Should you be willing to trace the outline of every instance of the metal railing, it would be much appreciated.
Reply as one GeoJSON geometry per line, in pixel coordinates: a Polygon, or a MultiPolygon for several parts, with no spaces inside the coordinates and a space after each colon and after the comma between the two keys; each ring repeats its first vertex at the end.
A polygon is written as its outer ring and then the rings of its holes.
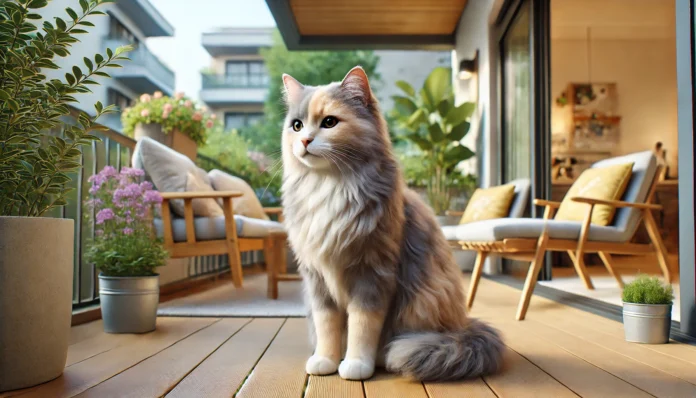
{"type": "Polygon", "coordinates": [[[254,76],[254,80],[247,76],[233,76],[201,73],[201,79],[202,89],[231,88],[245,88],[250,89],[269,88],[268,77],[263,78],[260,76],[254,76]]]}
{"type": "MultiPolygon", "coordinates": [[[[147,48],[145,44],[140,43],[134,50],[125,55],[131,59],[131,62],[123,63],[123,72],[118,69],[115,69],[109,72],[115,76],[117,76],[121,73],[129,73],[128,67],[133,66],[141,67],[148,71],[153,77],[167,86],[173,88],[175,84],[175,73],[147,48]]],[[[119,38],[113,38],[108,36],[104,38],[103,45],[107,48],[114,50],[118,47],[133,44],[126,40],[119,38]]]]}

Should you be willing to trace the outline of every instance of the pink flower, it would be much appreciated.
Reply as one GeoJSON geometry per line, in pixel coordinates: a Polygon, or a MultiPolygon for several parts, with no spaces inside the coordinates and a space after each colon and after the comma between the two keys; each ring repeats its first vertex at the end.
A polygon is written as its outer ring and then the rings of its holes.
{"type": "Polygon", "coordinates": [[[143,117],[148,117],[150,113],[148,109],[143,109],[140,114],[143,117]]]}
{"type": "Polygon", "coordinates": [[[192,103],[190,100],[186,100],[184,103],[184,106],[187,108],[191,108],[193,104],[192,103]]]}
{"type": "Polygon", "coordinates": [[[180,100],[184,98],[185,94],[182,92],[176,92],[175,94],[175,98],[178,100],[180,100]]]}
{"type": "Polygon", "coordinates": [[[202,108],[201,106],[201,111],[204,113],[208,112],[208,108],[204,106],[202,108]]]}
{"type": "Polygon", "coordinates": [[[212,119],[211,119],[206,122],[206,128],[212,128],[214,125],[214,123],[212,119]]]}
{"type": "Polygon", "coordinates": [[[201,121],[203,117],[202,113],[201,113],[197,111],[193,114],[192,119],[195,121],[201,121]]]}
{"type": "Polygon", "coordinates": [[[106,208],[99,211],[96,216],[96,224],[103,224],[105,221],[114,219],[115,215],[115,214],[111,208],[106,208]]]}
{"type": "Polygon", "coordinates": [[[135,168],[126,167],[122,167],[120,174],[125,176],[132,177],[140,177],[144,176],[144,170],[135,168]]]}
{"type": "Polygon", "coordinates": [[[154,98],[157,99],[161,98],[163,97],[163,93],[160,91],[155,91],[153,95],[154,98]]]}
{"type": "Polygon", "coordinates": [[[129,235],[133,234],[134,230],[131,228],[124,228],[122,231],[124,235],[129,235]]]}
{"type": "Polygon", "coordinates": [[[148,94],[142,94],[140,97],[140,101],[145,103],[150,102],[151,98],[152,97],[148,94]]]}
{"type": "Polygon", "coordinates": [[[166,119],[165,120],[169,117],[169,113],[165,111],[165,112],[162,113],[162,119],[166,119]]]}
{"type": "Polygon", "coordinates": [[[172,111],[173,107],[174,106],[170,103],[167,103],[163,105],[163,111],[167,113],[170,113],[172,111]]]}
{"type": "Polygon", "coordinates": [[[154,190],[149,190],[144,192],[143,199],[145,203],[161,203],[163,199],[159,192],[154,190]]]}
{"type": "Polygon", "coordinates": [[[96,230],[95,231],[95,235],[98,236],[102,236],[104,235],[104,231],[102,230],[98,230],[100,229],[96,230]]]}
{"type": "Polygon", "coordinates": [[[212,114],[211,113],[210,118],[213,120],[217,119],[217,115],[216,114],[212,114]]]}

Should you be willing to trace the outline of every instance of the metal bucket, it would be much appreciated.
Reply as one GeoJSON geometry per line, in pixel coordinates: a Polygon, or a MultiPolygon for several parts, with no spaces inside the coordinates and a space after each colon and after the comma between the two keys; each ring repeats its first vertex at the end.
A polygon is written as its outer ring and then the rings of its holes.
{"type": "Polygon", "coordinates": [[[647,344],[663,344],[669,341],[671,322],[671,316],[672,304],[645,304],[627,303],[623,302],[623,319],[626,341],[647,344]]]}
{"type": "Polygon", "coordinates": [[[159,284],[158,275],[141,277],[114,277],[99,275],[100,287],[100,298],[102,315],[105,333],[145,333],[155,330],[157,309],[159,301],[159,284]]]}

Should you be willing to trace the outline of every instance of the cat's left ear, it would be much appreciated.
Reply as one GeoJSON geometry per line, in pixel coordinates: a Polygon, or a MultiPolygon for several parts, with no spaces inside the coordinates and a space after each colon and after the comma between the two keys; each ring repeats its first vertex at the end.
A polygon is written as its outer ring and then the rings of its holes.
{"type": "Polygon", "coordinates": [[[367,75],[364,70],[359,65],[350,70],[341,82],[341,86],[352,94],[355,98],[360,98],[363,103],[366,104],[370,103],[372,98],[372,94],[367,75]]]}
{"type": "Polygon", "coordinates": [[[285,89],[286,99],[289,102],[298,102],[301,98],[302,91],[304,90],[304,86],[297,80],[291,76],[287,74],[283,74],[282,77],[285,89]]]}

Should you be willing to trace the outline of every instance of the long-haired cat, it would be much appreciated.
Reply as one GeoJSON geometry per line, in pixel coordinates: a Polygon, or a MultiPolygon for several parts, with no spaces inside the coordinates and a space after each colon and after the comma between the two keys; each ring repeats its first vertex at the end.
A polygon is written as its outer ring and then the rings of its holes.
{"type": "Polygon", "coordinates": [[[449,380],[478,376],[496,371],[501,366],[503,345],[497,330],[466,315],[461,275],[433,213],[416,194],[406,187],[392,149],[385,121],[362,68],[356,66],[341,82],[317,87],[305,86],[290,76],[283,75],[288,110],[282,134],[282,153],[284,169],[283,202],[288,238],[298,260],[305,281],[316,350],[305,365],[308,374],[325,375],[338,371],[343,379],[363,380],[372,376],[376,363],[385,364],[387,369],[420,380],[449,380]]]}

